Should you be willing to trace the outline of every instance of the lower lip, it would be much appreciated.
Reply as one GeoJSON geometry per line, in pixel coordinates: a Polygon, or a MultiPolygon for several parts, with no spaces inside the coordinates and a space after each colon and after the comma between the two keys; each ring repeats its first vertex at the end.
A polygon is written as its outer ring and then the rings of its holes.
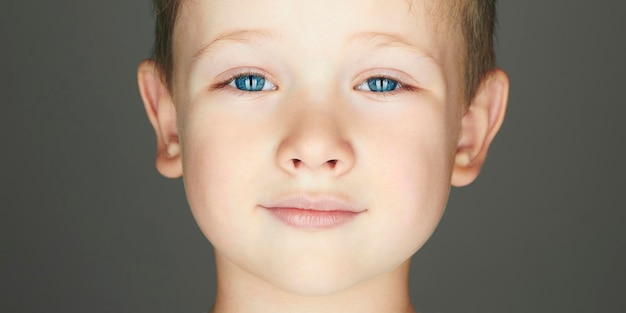
{"type": "Polygon", "coordinates": [[[267,208],[271,214],[286,224],[293,227],[310,230],[323,229],[327,229],[337,227],[347,223],[356,217],[360,212],[342,211],[325,211],[289,208],[267,208]]]}

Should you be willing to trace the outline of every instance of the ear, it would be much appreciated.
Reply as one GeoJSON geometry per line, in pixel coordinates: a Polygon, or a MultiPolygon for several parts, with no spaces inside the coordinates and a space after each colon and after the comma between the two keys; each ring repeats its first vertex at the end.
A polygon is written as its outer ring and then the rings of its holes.
{"type": "Polygon", "coordinates": [[[156,63],[152,60],[145,60],[139,65],[138,72],[138,80],[139,90],[149,119],[156,133],[157,145],[156,167],[161,174],[169,178],[176,178],[182,176],[182,167],[181,152],[176,122],[176,111],[169,90],[161,78],[161,73],[156,63]]]}
{"type": "Polygon", "coordinates": [[[486,75],[481,84],[467,111],[462,118],[462,124],[461,137],[457,147],[454,169],[452,176],[451,184],[458,187],[467,185],[474,181],[478,175],[485,161],[489,147],[491,143],[502,124],[505,114],[508,99],[509,85],[509,80],[505,72],[499,69],[496,69],[486,75]]]}

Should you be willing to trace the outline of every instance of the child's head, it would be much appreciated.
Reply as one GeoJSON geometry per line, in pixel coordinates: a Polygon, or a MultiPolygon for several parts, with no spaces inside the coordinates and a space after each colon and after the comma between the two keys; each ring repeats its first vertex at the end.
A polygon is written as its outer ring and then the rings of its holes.
{"type": "Polygon", "coordinates": [[[157,134],[157,169],[167,177],[183,176],[189,204],[200,228],[215,247],[219,272],[233,276],[259,279],[288,292],[306,295],[326,295],[392,275],[405,275],[411,255],[421,247],[434,230],[444,210],[450,185],[467,185],[478,175],[490,144],[503,119],[508,89],[506,74],[494,68],[493,45],[494,1],[375,0],[257,1],[158,1],[156,61],[145,61],[139,68],[139,83],[147,112],[157,134]]]}

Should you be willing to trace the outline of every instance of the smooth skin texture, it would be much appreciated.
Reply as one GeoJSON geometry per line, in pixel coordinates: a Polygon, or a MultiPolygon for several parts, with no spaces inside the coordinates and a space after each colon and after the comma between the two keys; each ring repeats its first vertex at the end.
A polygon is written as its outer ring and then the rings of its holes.
{"type": "Polygon", "coordinates": [[[471,183],[479,173],[490,144],[504,118],[509,82],[503,71],[495,70],[485,79],[471,105],[463,102],[461,58],[462,41],[458,24],[443,30],[437,23],[442,17],[432,12],[433,1],[414,1],[410,7],[406,0],[274,1],[269,5],[260,1],[189,1],[184,3],[175,32],[173,93],[164,85],[155,63],[148,59],[139,66],[138,81],[146,110],[157,136],[157,168],[165,177],[183,177],[190,207],[201,230],[215,247],[219,288],[213,312],[413,312],[407,287],[410,258],[432,234],[443,213],[451,185],[462,186],[471,183]],[[323,230],[302,230],[280,222],[260,205],[290,195],[334,197],[366,209],[345,225],[323,230]],[[245,91],[253,85],[260,91],[245,91]]]}

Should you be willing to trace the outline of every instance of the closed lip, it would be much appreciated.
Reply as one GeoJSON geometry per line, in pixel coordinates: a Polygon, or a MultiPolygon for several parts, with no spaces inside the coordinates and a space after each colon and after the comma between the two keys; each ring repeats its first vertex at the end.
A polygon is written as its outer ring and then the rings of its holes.
{"type": "Polygon", "coordinates": [[[358,213],[366,210],[363,208],[337,197],[331,196],[317,196],[295,195],[277,199],[277,200],[262,204],[261,205],[262,207],[270,209],[271,208],[287,208],[320,211],[344,211],[358,213]]]}
{"type": "Polygon", "coordinates": [[[318,229],[326,229],[340,226],[350,221],[358,215],[367,210],[350,202],[334,196],[317,196],[296,195],[282,198],[266,203],[260,204],[261,207],[266,209],[275,217],[286,224],[298,228],[311,230],[318,229]]]}

